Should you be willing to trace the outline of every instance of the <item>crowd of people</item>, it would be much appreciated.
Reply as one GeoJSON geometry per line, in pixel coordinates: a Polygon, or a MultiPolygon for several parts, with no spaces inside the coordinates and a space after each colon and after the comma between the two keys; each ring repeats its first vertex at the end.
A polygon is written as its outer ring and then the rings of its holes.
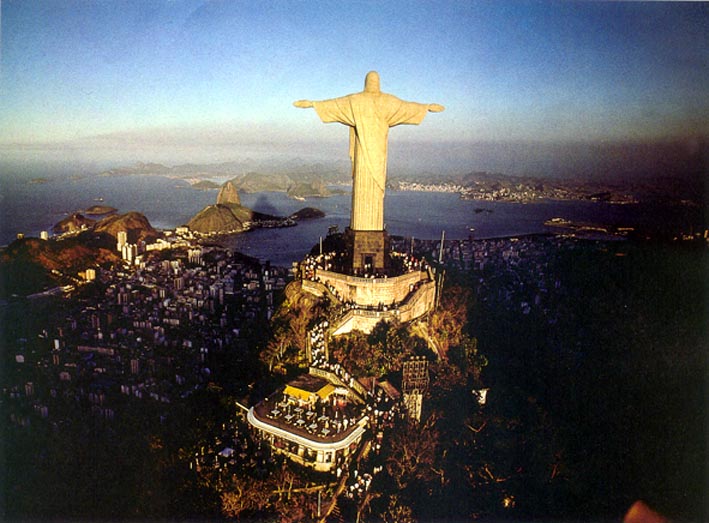
{"type": "MultiPolygon", "coordinates": [[[[384,437],[393,427],[396,421],[406,416],[406,410],[401,408],[398,398],[393,397],[382,387],[372,387],[365,397],[366,405],[365,409],[370,429],[373,435],[368,452],[361,454],[354,463],[338,462],[333,474],[339,479],[345,471],[349,471],[345,492],[346,498],[355,504],[360,503],[366,495],[375,476],[383,470],[382,447],[384,437]]],[[[402,305],[398,303],[371,305],[359,305],[353,301],[344,299],[332,284],[319,278],[318,271],[337,271],[345,264],[345,260],[340,253],[331,252],[318,255],[306,256],[300,266],[300,274],[302,278],[322,283],[340,304],[338,312],[340,317],[351,310],[388,311],[402,305]]],[[[352,389],[355,385],[355,378],[339,363],[328,359],[326,340],[330,324],[327,320],[322,320],[309,331],[311,366],[336,376],[340,382],[352,389]]],[[[428,269],[428,263],[407,253],[391,252],[387,273],[374,272],[369,269],[358,271],[353,275],[366,278],[386,278],[428,269]]],[[[409,295],[417,289],[421,282],[411,285],[409,295]]],[[[342,430],[345,430],[344,421],[340,421],[342,430]]]]}
{"type": "Polygon", "coordinates": [[[310,405],[296,400],[284,393],[277,401],[271,400],[265,402],[259,414],[265,414],[265,417],[282,425],[322,438],[328,438],[346,431],[358,423],[363,415],[362,409],[354,405],[343,397],[335,394],[324,400],[320,399],[310,405]]]}
{"type": "Polygon", "coordinates": [[[316,255],[306,255],[300,264],[299,268],[301,277],[313,281],[320,281],[317,275],[317,271],[331,271],[367,279],[374,279],[394,277],[417,271],[425,271],[429,268],[426,260],[417,258],[409,253],[394,251],[389,252],[386,270],[376,269],[369,265],[362,268],[352,268],[351,263],[346,254],[342,252],[333,251],[316,255]]]}
{"type": "Polygon", "coordinates": [[[342,257],[341,253],[332,251],[334,252],[323,253],[316,255],[306,255],[300,263],[301,278],[302,277],[306,279],[313,280],[315,277],[316,270],[331,270],[335,269],[342,257]]]}
{"type": "Polygon", "coordinates": [[[326,343],[325,338],[329,323],[327,320],[323,320],[314,326],[309,332],[310,342],[311,362],[311,366],[318,368],[324,368],[327,361],[326,343]]]}
{"type": "Polygon", "coordinates": [[[363,501],[370,488],[372,481],[384,469],[384,459],[381,453],[384,439],[394,426],[396,422],[402,420],[406,415],[406,410],[401,408],[400,402],[386,393],[383,387],[377,387],[368,400],[367,410],[371,431],[374,436],[371,441],[369,452],[362,454],[350,467],[351,471],[345,492],[345,496],[355,507],[363,501]]]}

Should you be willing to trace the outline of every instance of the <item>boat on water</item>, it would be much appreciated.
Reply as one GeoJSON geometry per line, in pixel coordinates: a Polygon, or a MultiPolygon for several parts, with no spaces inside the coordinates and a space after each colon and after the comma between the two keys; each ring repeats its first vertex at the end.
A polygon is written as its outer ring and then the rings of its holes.
{"type": "Polygon", "coordinates": [[[544,222],[544,225],[548,226],[567,227],[573,226],[573,223],[571,221],[564,218],[558,217],[556,217],[551,219],[544,222]]]}

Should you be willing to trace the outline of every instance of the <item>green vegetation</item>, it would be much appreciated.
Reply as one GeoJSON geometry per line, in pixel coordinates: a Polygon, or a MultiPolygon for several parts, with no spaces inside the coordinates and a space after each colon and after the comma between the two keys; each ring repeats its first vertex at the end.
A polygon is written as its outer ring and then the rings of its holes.
{"type": "Polygon", "coordinates": [[[222,186],[220,184],[207,180],[201,180],[191,184],[191,188],[199,190],[205,190],[218,189],[222,186]]]}
{"type": "Polygon", "coordinates": [[[117,210],[116,208],[104,205],[92,205],[84,211],[84,214],[89,215],[103,215],[116,212],[117,210]]]}
{"type": "Polygon", "coordinates": [[[322,180],[319,179],[308,182],[303,182],[299,181],[288,187],[287,192],[288,196],[292,198],[324,197],[328,197],[334,194],[325,184],[322,180]]]}
{"type": "Polygon", "coordinates": [[[116,263],[120,258],[115,249],[115,239],[106,233],[95,233],[88,231],[59,242],[42,240],[35,238],[26,238],[15,241],[0,253],[0,297],[6,298],[13,295],[26,296],[60,285],[72,284],[80,271],[99,265],[116,263]]]}
{"type": "Polygon", "coordinates": [[[368,335],[357,331],[333,339],[330,345],[330,351],[335,360],[340,362],[355,377],[373,376],[378,377],[392,372],[401,370],[403,362],[412,356],[426,356],[430,359],[435,358],[423,338],[413,334],[411,326],[398,323],[380,321],[368,335]]]}
{"type": "MultiPolygon", "coordinates": [[[[470,454],[475,454],[477,447],[471,448],[472,425],[480,426],[480,410],[470,389],[480,385],[481,371],[488,362],[478,350],[476,339],[470,336],[467,321],[472,294],[457,285],[446,289],[440,306],[429,318],[416,324],[379,323],[369,335],[356,331],[330,340],[330,354],[356,377],[388,375],[398,383],[403,361],[412,356],[424,356],[430,361],[432,382],[424,403],[425,422],[418,424],[404,420],[398,421],[387,437],[381,454],[376,459],[384,466],[371,493],[359,508],[341,499],[344,518],[354,518],[358,516],[365,521],[412,521],[446,517],[459,517],[471,511],[467,495],[461,496],[460,485],[469,489],[477,474],[491,467],[486,460],[470,466],[470,454]],[[435,347],[443,356],[439,358],[429,347],[435,347]]],[[[261,354],[261,361],[271,369],[291,373],[304,368],[304,346],[308,330],[321,318],[332,314],[326,299],[315,299],[299,291],[299,283],[289,285],[284,303],[272,320],[272,334],[261,354]]],[[[247,483],[240,480],[225,493],[226,513],[233,516],[257,503],[277,511],[277,502],[263,498],[263,489],[274,491],[273,480],[247,483]]]]}
{"type": "Polygon", "coordinates": [[[306,353],[307,333],[330,310],[329,303],[324,299],[318,299],[302,291],[300,282],[289,283],[285,291],[285,299],[270,322],[270,334],[264,347],[260,354],[260,360],[268,368],[269,372],[276,371],[283,374],[299,373],[307,367],[306,353]]]}

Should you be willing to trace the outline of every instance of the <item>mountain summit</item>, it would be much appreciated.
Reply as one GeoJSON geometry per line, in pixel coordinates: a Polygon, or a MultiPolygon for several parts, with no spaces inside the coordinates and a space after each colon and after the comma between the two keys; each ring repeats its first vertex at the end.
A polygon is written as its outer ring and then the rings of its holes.
{"type": "Polygon", "coordinates": [[[220,189],[216,201],[217,205],[222,204],[233,204],[240,205],[240,198],[237,190],[232,181],[227,181],[220,189]]]}
{"type": "Polygon", "coordinates": [[[219,204],[207,206],[188,221],[187,225],[192,231],[204,234],[218,233],[226,234],[244,231],[244,222],[251,219],[251,211],[248,209],[239,205],[219,204]],[[237,209],[242,212],[235,213],[237,209]]]}

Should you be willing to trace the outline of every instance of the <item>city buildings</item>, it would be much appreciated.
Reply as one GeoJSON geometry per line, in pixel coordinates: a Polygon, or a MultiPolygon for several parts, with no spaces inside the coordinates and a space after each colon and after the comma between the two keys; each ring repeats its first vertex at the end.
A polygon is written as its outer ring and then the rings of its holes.
{"type": "Polygon", "coordinates": [[[173,233],[162,250],[142,255],[138,264],[85,268],[76,288],[62,300],[62,316],[45,322],[38,336],[18,339],[9,348],[13,355],[13,368],[9,369],[3,392],[14,425],[28,426],[40,419],[49,424],[62,424],[68,419],[90,415],[109,423],[132,403],[151,403],[166,417],[172,404],[206,386],[214,376],[216,359],[227,353],[237,356],[243,348],[245,334],[252,325],[272,312],[273,294],[283,289],[289,276],[288,269],[262,266],[257,261],[237,256],[217,246],[201,247],[173,233]]]}

